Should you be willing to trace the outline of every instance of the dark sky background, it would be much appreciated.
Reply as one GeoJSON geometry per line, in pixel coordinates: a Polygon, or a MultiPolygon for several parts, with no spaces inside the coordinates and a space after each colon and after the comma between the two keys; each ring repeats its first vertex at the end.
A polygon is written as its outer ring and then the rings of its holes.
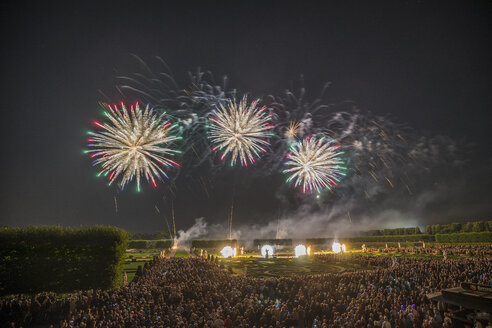
{"type": "MultiPolygon", "coordinates": [[[[158,55],[165,59],[179,79],[198,66],[212,71],[217,76],[227,74],[232,86],[258,96],[283,90],[304,73],[307,88],[317,92],[325,81],[332,81],[329,96],[333,101],[352,100],[361,109],[390,117],[423,133],[442,134],[458,139],[465,138],[475,144],[471,160],[486,172],[490,171],[492,153],[490,125],[492,98],[490,87],[491,68],[490,27],[492,5],[490,1],[435,2],[425,1],[366,1],[272,2],[237,1],[184,3],[180,1],[48,2],[3,1],[1,5],[2,43],[2,97],[1,206],[0,225],[54,224],[69,225],[92,224],[111,224],[135,231],[165,230],[165,221],[154,213],[154,204],[169,214],[169,206],[159,203],[163,191],[146,188],[139,194],[127,189],[119,194],[119,212],[114,209],[114,190],[94,177],[96,171],[82,152],[85,146],[86,131],[99,112],[97,102],[102,99],[98,91],[113,89],[115,72],[128,61],[130,52],[146,58],[158,55]]],[[[182,186],[176,201],[177,228],[186,229],[197,217],[205,216],[208,222],[226,223],[231,195],[230,189],[217,189],[211,199],[193,191],[193,186],[182,186]]],[[[263,223],[278,211],[272,187],[265,185],[247,186],[237,192],[236,216],[242,224],[263,223]]],[[[474,219],[490,219],[492,196],[486,179],[478,189],[487,192],[477,198],[484,205],[469,210],[474,219]]],[[[435,215],[419,223],[445,222],[450,217],[435,215]]]]}

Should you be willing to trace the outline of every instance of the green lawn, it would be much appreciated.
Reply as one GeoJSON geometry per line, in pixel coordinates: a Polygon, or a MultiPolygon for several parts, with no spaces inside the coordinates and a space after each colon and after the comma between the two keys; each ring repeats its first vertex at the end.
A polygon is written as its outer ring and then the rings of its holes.
{"type": "Polygon", "coordinates": [[[176,252],[174,257],[185,257],[183,258],[189,257],[189,256],[188,252],[184,251],[186,250],[178,249],[176,252]]]}

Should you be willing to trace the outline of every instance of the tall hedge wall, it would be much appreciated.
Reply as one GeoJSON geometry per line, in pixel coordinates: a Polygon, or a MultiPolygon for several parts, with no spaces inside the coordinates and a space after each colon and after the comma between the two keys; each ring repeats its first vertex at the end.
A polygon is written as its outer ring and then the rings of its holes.
{"type": "Polygon", "coordinates": [[[420,234],[414,235],[394,235],[372,236],[366,236],[347,238],[341,238],[344,240],[351,242],[406,242],[404,241],[412,242],[416,242],[421,241],[430,242],[435,241],[434,235],[420,234]]]}
{"type": "Polygon", "coordinates": [[[334,239],[335,238],[307,238],[304,242],[308,245],[323,245],[333,243],[334,239]]]}
{"type": "Polygon", "coordinates": [[[441,234],[436,234],[435,237],[437,242],[446,243],[456,243],[479,242],[492,242],[492,232],[470,232],[468,233],[463,233],[441,234]]]}
{"type": "Polygon", "coordinates": [[[173,240],[169,239],[164,239],[160,240],[130,240],[128,243],[128,248],[131,249],[158,249],[169,248],[173,245],[173,240]]]}
{"type": "Polygon", "coordinates": [[[19,293],[36,293],[46,291],[59,292],[68,292],[95,288],[108,289],[121,284],[124,257],[128,238],[126,231],[118,228],[101,226],[78,228],[63,228],[56,226],[52,227],[0,228],[0,295],[19,293]]]}
{"type": "Polygon", "coordinates": [[[149,233],[144,233],[130,232],[129,235],[130,240],[164,240],[169,239],[172,234],[168,231],[159,231],[155,232],[149,233]]]}
{"type": "Polygon", "coordinates": [[[360,234],[363,236],[371,236],[392,235],[407,235],[420,234],[421,232],[419,227],[408,227],[406,228],[396,228],[392,229],[374,230],[362,231],[360,234]]]}
{"type": "Polygon", "coordinates": [[[292,239],[254,239],[254,245],[257,246],[261,246],[266,244],[271,245],[276,245],[291,246],[292,244],[292,239]]]}
{"type": "Polygon", "coordinates": [[[237,240],[235,239],[230,240],[226,239],[215,240],[209,239],[211,240],[201,239],[196,239],[192,240],[192,247],[197,248],[216,248],[216,249],[225,247],[226,246],[233,246],[237,244],[237,240]]]}

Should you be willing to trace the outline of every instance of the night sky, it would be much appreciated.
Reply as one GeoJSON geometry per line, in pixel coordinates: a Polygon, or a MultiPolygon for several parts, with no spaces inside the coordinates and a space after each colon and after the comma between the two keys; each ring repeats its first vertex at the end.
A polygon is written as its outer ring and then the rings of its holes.
{"type": "MultiPolygon", "coordinates": [[[[178,81],[185,85],[187,72],[199,66],[214,73],[216,77],[226,74],[234,88],[260,97],[289,88],[303,74],[307,89],[317,93],[325,81],[333,82],[327,94],[332,102],[351,100],[362,110],[389,116],[394,121],[427,135],[444,135],[473,144],[468,160],[471,168],[486,175],[468,183],[454,197],[462,198],[460,213],[446,210],[446,201],[430,205],[427,214],[418,219],[420,224],[470,219],[491,219],[492,199],[490,172],[492,163],[490,112],[492,105],[490,27],[492,5],[490,1],[435,2],[423,1],[300,2],[290,6],[287,1],[271,2],[244,1],[183,3],[179,1],[57,2],[41,1],[35,2],[3,1],[1,5],[2,25],[2,115],[1,206],[0,225],[55,224],[65,225],[110,224],[134,231],[165,230],[165,221],[154,211],[154,204],[169,216],[169,203],[162,202],[163,186],[156,190],[146,187],[140,194],[130,188],[118,193],[118,213],[114,205],[115,189],[95,177],[96,170],[84,153],[86,132],[99,114],[98,103],[102,98],[99,89],[109,93],[114,89],[115,77],[131,60],[130,54],[136,54],[145,59],[160,56],[168,63],[178,81]]],[[[225,224],[231,201],[231,190],[219,181],[210,199],[193,186],[179,186],[175,204],[177,229],[186,229],[200,216],[209,222],[225,224]]],[[[276,191],[267,178],[236,189],[235,219],[242,224],[261,224],[277,216],[280,206],[275,197],[276,191]]],[[[235,174],[245,181],[246,172],[228,173],[210,179],[233,179],[235,174]]]]}

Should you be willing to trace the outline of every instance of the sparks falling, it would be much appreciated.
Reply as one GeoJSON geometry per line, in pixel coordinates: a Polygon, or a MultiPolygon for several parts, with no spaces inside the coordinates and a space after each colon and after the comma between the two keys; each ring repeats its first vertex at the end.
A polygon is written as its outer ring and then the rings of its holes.
{"type": "Polygon", "coordinates": [[[218,105],[216,110],[212,111],[210,130],[209,134],[211,140],[215,145],[213,151],[218,150],[222,152],[221,159],[223,160],[230,152],[231,156],[231,166],[233,166],[239,158],[242,165],[247,166],[249,161],[252,165],[255,161],[255,158],[259,158],[261,153],[266,152],[266,147],[269,146],[268,139],[272,134],[273,125],[270,123],[271,117],[265,106],[258,108],[257,104],[259,100],[255,100],[248,105],[246,96],[244,96],[238,105],[235,101],[229,100],[226,105],[222,104],[218,105]]]}
{"type": "Polygon", "coordinates": [[[151,110],[148,105],[143,111],[138,104],[130,106],[130,111],[121,103],[121,110],[116,106],[107,105],[104,114],[110,122],[106,123],[93,122],[102,130],[95,132],[90,131],[88,140],[90,149],[85,152],[91,153],[90,157],[95,159],[92,165],[101,165],[102,170],[99,175],[108,176],[110,185],[121,176],[120,186],[122,190],[136,176],[137,188],[140,192],[140,183],[141,177],[145,177],[149,183],[156,187],[156,178],[161,181],[163,177],[168,177],[162,167],[172,167],[180,165],[167,157],[180,153],[179,151],[169,148],[172,142],[181,138],[170,134],[175,126],[164,120],[164,114],[158,115],[151,110]]]}
{"type": "Polygon", "coordinates": [[[335,187],[345,174],[345,168],[342,160],[340,156],[344,153],[340,150],[340,146],[325,138],[317,139],[311,137],[292,145],[291,152],[287,155],[288,161],[284,164],[288,167],[283,172],[291,175],[287,179],[287,183],[295,179],[295,187],[301,186],[303,193],[326,190],[330,190],[335,187]]]}

